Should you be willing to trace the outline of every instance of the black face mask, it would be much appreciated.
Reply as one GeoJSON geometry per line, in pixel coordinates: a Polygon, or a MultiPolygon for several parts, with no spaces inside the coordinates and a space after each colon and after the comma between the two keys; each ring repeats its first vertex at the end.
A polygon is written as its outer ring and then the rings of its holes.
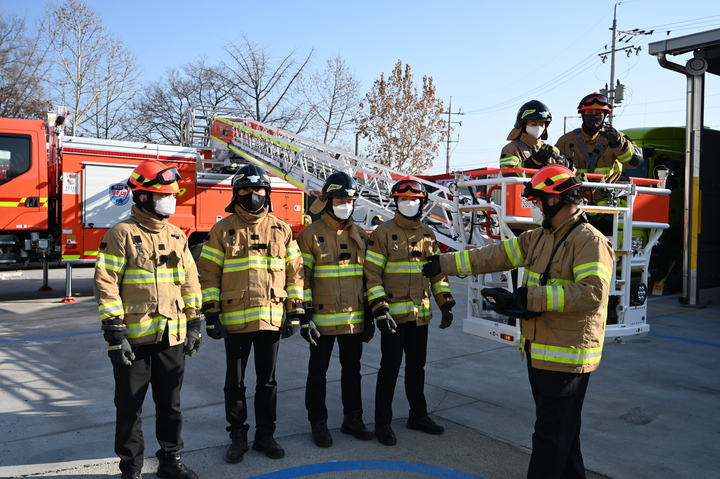
{"type": "Polygon", "coordinates": [[[605,115],[596,116],[592,116],[582,115],[582,127],[585,132],[592,135],[596,134],[602,128],[605,117],[605,115]]]}
{"type": "Polygon", "coordinates": [[[257,213],[266,205],[267,201],[267,196],[260,195],[254,192],[252,193],[237,197],[237,201],[240,206],[247,211],[251,213],[257,213]]]}

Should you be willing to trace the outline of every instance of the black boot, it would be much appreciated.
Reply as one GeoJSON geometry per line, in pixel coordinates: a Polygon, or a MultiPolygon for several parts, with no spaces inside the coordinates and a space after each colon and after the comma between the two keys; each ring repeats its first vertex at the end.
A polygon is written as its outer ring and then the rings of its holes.
{"type": "Polygon", "coordinates": [[[373,433],[367,429],[362,419],[362,413],[358,411],[352,411],[349,415],[345,416],[341,428],[341,432],[345,434],[351,434],[358,439],[363,440],[369,440],[373,438],[373,433]]]}
{"type": "Polygon", "coordinates": [[[139,472],[135,472],[133,473],[122,473],[121,475],[121,479],[142,479],[141,473],[139,472]]]}
{"type": "Polygon", "coordinates": [[[331,447],[333,443],[332,438],[327,427],[326,421],[319,421],[317,422],[311,422],[312,437],[315,444],[319,447],[326,448],[331,447]]]}
{"type": "Polygon", "coordinates": [[[249,447],[248,448],[247,434],[249,426],[245,424],[242,428],[236,429],[232,429],[230,432],[230,437],[232,441],[226,452],[225,457],[226,462],[231,463],[237,463],[242,461],[244,453],[248,451],[249,447]]]}
{"type": "Polygon", "coordinates": [[[397,444],[397,439],[390,425],[378,425],[376,424],[374,433],[380,443],[387,446],[393,446],[397,444]]]}
{"type": "Polygon", "coordinates": [[[407,428],[414,430],[419,430],[424,432],[428,434],[437,435],[442,435],[444,432],[444,428],[433,421],[428,415],[417,419],[409,418],[407,422],[407,428]]]}
{"type": "Polygon", "coordinates": [[[261,437],[255,436],[252,448],[257,451],[263,452],[267,457],[275,459],[279,459],[284,457],[285,453],[284,449],[276,442],[273,436],[265,437],[261,437]]]}
{"type": "Polygon", "coordinates": [[[159,460],[159,466],[156,475],[161,478],[166,479],[198,479],[197,474],[193,471],[185,466],[182,461],[180,452],[167,452],[157,451],[156,456],[159,460]]]}

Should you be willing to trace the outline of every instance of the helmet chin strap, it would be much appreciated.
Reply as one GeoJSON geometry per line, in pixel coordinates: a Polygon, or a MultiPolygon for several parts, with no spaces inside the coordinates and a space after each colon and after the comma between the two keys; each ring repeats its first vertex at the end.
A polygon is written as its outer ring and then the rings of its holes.
{"type": "Polygon", "coordinates": [[[543,216],[544,218],[542,224],[542,228],[550,229],[552,225],[552,220],[566,204],[566,201],[564,197],[561,197],[555,206],[549,205],[549,200],[550,196],[544,195],[540,197],[543,210],[543,216]]]}

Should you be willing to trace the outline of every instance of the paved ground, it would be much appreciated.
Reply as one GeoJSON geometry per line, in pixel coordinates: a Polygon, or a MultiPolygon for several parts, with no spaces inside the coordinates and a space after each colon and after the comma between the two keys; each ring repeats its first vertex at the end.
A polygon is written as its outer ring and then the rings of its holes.
{"type": "MultiPolygon", "coordinates": [[[[329,374],[329,423],[335,444],[331,449],[319,449],[311,442],[303,399],[308,347],[299,335],[282,342],[280,351],[278,428],[276,436],[288,453],[283,460],[271,460],[251,449],[241,464],[227,465],[222,459],[227,442],[222,401],[224,362],[221,342],[207,339],[199,355],[190,359],[183,392],[185,460],[203,479],[238,478],[428,478],[432,477],[502,479],[524,477],[528,461],[533,419],[532,401],[524,366],[516,349],[465,334],[459,321],[443,332],[432,322],[426,383],[429,406],[435,419],[447,428],[445,435],[437,437],[406,429],[407,406],[402,385],[398,386],[395,405],[398,446],[386,447],[375,441],[362,442],[340,433],[339,365],[334,363],[329,374]]],[[[61,304],[66,294],[64,268],[50,271],[51,292],[38,292],[43,280],[40,270],[16,276],[0,271],[0,432],[0,477],[104,478],[118,473],[112,442],[114,424],[113,381],[92,298],[91,268],[74,268],[73,295],[78,302],[61,304]]],[[[700,310],[679,306],[676,296],[651,296],[649,312],[650,335],[644,339],[606,346],[602,367],[592,375],[585,405],[582,439],[585,459],[590,478],[717,478],[720,467],[720,308],[717,303],[700,310]]],[[[374,387],[379,359],[379,340],[368,345],[363,359],[365,420],[372,424],[374,387]]],[[[155,452],[152,400],[147,397],[145,431],[148,457],[155,452]]],[[[457,299],[466,299],[464,282],[451,283],[457,299]]],[[[157,461],[148,458],[143,473],[152,478],[157,461]]],[[[708,302],[718,296],[703,292],[700,298],[708,302]]]]}

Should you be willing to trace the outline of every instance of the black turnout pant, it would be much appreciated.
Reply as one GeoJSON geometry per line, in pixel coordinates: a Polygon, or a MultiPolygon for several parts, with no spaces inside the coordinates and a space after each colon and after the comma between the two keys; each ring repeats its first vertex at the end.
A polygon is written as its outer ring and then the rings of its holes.
{"type": "Polygon", "coordinates": [[[144,399],[149,386],[152,385],[152,395],[155,405],[155,433],[162,452],[178,452],[185,446],[181,438],[182,424],[182,413],[180,407],[180,392],[184,376],[185,362],[182,344],[170,346],[166,334],[160,343],[144,345],[133,348],[135,359],[130,366],[118,365],[113,367],[115,382],[115,392],[114,401],[116,408],[115,451],[120,459],[120,469],[122,473],[140,472],[143,466],[144,446],[141,415],[144,399]]]}
{"type": "Polygon", "coordinates": [[[425,376],[424,368],[426,363],[428,334],[428,325],[418,326],[415,321],[398,324],[396,334],[381,334],[381,350],[382,356],[377,378],[375,401],[375,426],[387,425],[391,423],[393,414],[392,405],[397,380],[404,355],[405,355],[405,392],[410,407],[409,414],[410,418],[417,419],[427,416],[427,405],[424,392],[425,376]]]}
{"type": "Polygon", "coordinates": [[[246,333],[232,333],[225,339],[226,361],[226,373],[224,391],[226,420],[229,422],[228,431],[241,428],[246,424],[248,416],[246,399],[245,372],[251,348],[254,350],[254,361],[256,376],[256,384],[254,402],[256,425],[256,437],[270,437],[274,435],[275,430],[277,398],[277,386],[275,375],[280,336],[279,331],[258,331],[246,333]]]}
{"type": "Polygon", "coordinates": [[[527,479],[586,479],[585,470],[580,446],[581,412],[589,380],[590,373],[567,373],[533,368],[531,354],[528,354],[528,374],[532,392],[536,407],[536,419],[532,441],[532,450],[527,479]]]}
{"type": "Polygon", "coordinates": [[[346,417],[351,413],[356,412],[362,414],[361,381],[361,358],[363,349],[362,334],[343,334],[339,335],[322,335],[316,340],[317,346],[310,346],[310,354],[305,395],[305,403],[308,414],[308,420],[312,423],[327,420],[328,414],[326,403],[326,376],[331,359],[334,344],[337,340],[339,351],[339,358],[341,365],[341,393],[343,409],[343,413],[346,417]]]}

